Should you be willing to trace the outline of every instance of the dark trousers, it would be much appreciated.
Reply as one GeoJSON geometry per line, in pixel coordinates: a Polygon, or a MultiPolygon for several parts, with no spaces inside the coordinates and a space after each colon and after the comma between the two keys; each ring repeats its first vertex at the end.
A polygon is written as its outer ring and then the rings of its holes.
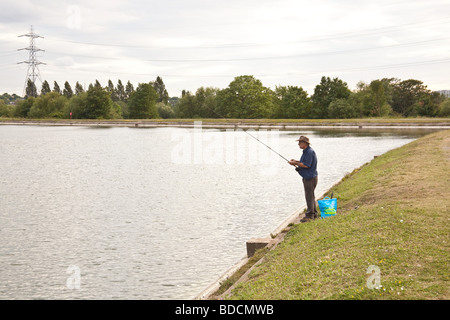
{"type": "Polygon", "coordinates": [[[307,206],[306,217],[311,218],[317,218],[318,216],[316,205],[315,197],[315,193],[314,192],[318,182],[318,178],[317,176],[311,179],[303,179],[304,190],[305,192],[305,197],[307,206]]]}

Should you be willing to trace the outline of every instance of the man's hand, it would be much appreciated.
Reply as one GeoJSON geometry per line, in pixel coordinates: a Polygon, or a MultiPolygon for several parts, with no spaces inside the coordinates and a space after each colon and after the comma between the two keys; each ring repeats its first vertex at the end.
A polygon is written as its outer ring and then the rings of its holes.
{"type": "Polygon", "coordinates": [[[290,159],[292,160],[288,161],[289,164],[295,166],[297,166],[303,168],[307,168],[309,167],[305,165],[301,162],[294,159],[290,159]]]}

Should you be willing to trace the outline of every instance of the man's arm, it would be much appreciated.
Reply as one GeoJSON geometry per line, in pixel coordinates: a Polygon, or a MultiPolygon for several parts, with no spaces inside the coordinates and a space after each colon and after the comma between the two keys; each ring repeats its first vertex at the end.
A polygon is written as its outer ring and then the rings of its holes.
{"type": "Polygon", "coordinates": [[[290,165],[297,166],[303,168],[309,168],[309,167],[305,165],[301,162],[293,159],[292,158],[289,162],[290,165]]]}

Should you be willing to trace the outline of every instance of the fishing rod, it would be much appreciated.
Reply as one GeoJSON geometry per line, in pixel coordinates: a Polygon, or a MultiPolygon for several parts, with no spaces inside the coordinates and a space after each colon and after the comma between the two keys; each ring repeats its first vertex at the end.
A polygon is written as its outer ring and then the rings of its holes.
{"type": "MultiPolygon", "coordinates": [[[[269,146],[256,137],[251,134],[243,128],[241,128],[244,132],[257,141],[266,147],[273,152],[286,161],[289,162],[289,160],[283,156],[278,152],[273,149],[269,146]]],[[[236,127],[240,127],[234,123],[229,122],[228,119],[223,116],[214,110],[206,106],[207,108],[223,119],[227,122],[232,124],[236,127]]]]}

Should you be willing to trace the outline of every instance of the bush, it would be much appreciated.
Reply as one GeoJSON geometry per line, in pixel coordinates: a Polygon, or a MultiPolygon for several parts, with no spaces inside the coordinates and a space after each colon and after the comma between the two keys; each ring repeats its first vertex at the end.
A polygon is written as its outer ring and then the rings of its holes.
{"type": "Polygon", "coordinates": [[[438,116],[441,117],[450,117],[450,98],[448,98],[442,102],[439,107],[439,111],[438,116]]]}
{"type": "Polygon", "coordinates": [[[333,101],[329,104],[328,111],[328,117],[337,119],[340,118],[356,118],[358,115],[358,111],[352,105],[348,103],[347,99],[337,99],[333,101]]]}
{"type": "Polygon", "coordinates": [[[175,117],[175,113],[171,106],[165,104],[161,102],[158,102],[156,106],[160,117],[164,119],[173,118],[175,117]]]}
{"type": "Polygon", "coordinates": [[[28,116],[32,118],[64,118],[64,112],[66,108],[66,105],[68,101],[66,97],[62,96],[58,93],[54,92],[51,92],[46,94],[35,99],[33,104],[28,113],[28,116]]]}
{"type": "Polygon", "coordinates": [[[10,105],[6,103],[2,100],[0,98],[0,117],[11,117],[13,114],[13,107],[10,105]]]}
{"type": "Polygon", "coordinates": [[[25,118],[27,117],[30,110],[34,103],[35,99],[34,97],[29,97],[24,100],[22,100],[17,104],[13,114],[16,117],[25,118]]]}
{"type": "Polygon", "coordinates": [[[84,117],[84,110],[86,109],[87,99],[87,92],[83,92],[76,95],[72,96],[67,106],[67,110],[66,114],[70,114],[71,111],[72,113],[72,118],[75,119],[80,119],[84,117]]]}
{"type": "Polygon", "coordinates": [[[123,119],[122,103],[119,101],[113,103],[111,108],[110,111],[110,116],[109,114],[110,119],[123,119]]]}

